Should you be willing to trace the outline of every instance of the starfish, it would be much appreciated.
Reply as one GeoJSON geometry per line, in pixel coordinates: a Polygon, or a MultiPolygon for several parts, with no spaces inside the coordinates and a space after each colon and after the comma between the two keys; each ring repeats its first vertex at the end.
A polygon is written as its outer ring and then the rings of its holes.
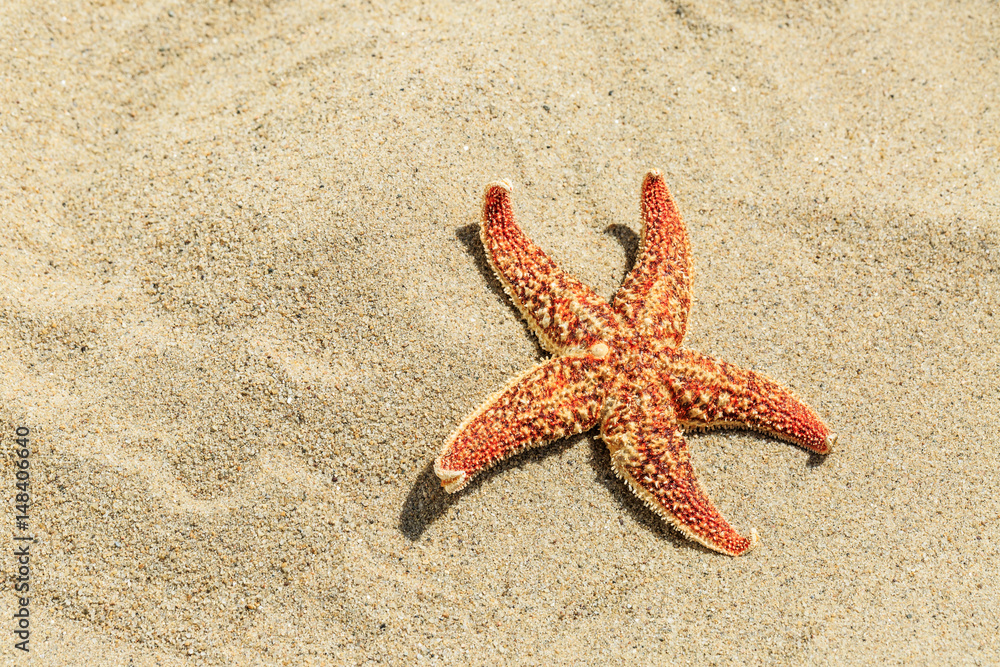
{"type": "Polygon", "coordinates": [[[641,191],[642,234],[637,262],[610,304],[563,270],[524,234],[513,217],[509,185],[497,181],[486,186],[481,237],[489,263],[509,296],[551,357],[515,378],[472,413],[451,433],[433,467],[446,491],[454,493],[466,486],[475,474],[520,451],[600,426],[600,435],[609,448],[613,468],[641,500],[684,535],[713,550],[734,556],[745,554],[758,541],[755,529],[748,538],[737,532],[720,513],[695,477],[684,432],[724,427],[756,430],[820,454],[828,454],[837,438],[811,408],[782,386],[763,375],[682,347],[692,300],[692,272],[688,234],[660,172],[647,173],[641,191]]]}

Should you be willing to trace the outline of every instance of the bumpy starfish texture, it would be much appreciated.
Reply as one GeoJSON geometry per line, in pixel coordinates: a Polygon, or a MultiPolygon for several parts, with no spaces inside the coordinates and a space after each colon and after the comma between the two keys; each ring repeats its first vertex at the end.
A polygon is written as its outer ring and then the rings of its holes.
{"type": "Polygon", "coordinates": [[[475,474],[520,451],[591,429],[600,424],[600,435],[610,449],[613,469],[649,507],[688,537],[712,549],[734,556],[746,553],[757,541],[756,531],[744,538],[726,521],[696,480],[683,431],[727,427],[757,430],[823,455],[829,453],[837,438],[812,410],[785,388],[762,375],[681,347],[691,303],[692,271],[688,236],[676,206],[659,172],[651,170],[643,182],[641,200],[643,227],[638,260],[610,304],[581,282],[565,273],[521,231],[513,216],[508,184],[492,182],[485,191],[481,238],[493,270],[537,337],[553,357],[510,381],[460,424],[435,461],[434,469],[448,493],[462,489],[475,474]]]}

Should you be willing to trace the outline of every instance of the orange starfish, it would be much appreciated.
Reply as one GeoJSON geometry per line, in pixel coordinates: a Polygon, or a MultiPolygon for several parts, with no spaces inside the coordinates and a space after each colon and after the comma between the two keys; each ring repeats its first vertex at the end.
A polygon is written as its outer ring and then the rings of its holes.
{"type": "Polygon", "coordinates": [[[746,553],[757,541],[756,531],[744,538],[726,521],[696,480],[683,430],[735,427],[760,431],[824,455],[837,440],[813,410],[786,389],[762,375],[681,347],[691,303],[692,270],[688,237],[677,208],[659,171],[650,171],[643,182],[641,200],[643,227],[638,260],[610,304],[581,282],[565,273],[521,231],[513,216],[508,184],[492,182],[485,190],[481,237],[491,266],[535,334],[553,357],[515,378],[463,421],[446,443],[433,468],[447,491],[453,493],[464,487],[476,473],[517,452],[600,426],[600,435],[609,448],[614,470],[649,507],[688,537],[712,549],[735,556],[746,553]]]}

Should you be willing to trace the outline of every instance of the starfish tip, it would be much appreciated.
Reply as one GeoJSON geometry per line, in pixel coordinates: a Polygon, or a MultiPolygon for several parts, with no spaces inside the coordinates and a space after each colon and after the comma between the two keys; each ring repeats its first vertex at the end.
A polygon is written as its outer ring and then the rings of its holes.
{"type": "Polygon", "coordinates": [[[504,192],[502,193],[511,194],[512,188],[509,182],[502,180],[496,180],[498,181],[493,181],[488,184],[485,189],[485,193],[486,197],[495,196],[498,190],[504,192]]]}
{"type": "Polygon", "coordinates": [[[458,471],[445,469],[440,466],[440,462],[435,462],[434,471],[437,476],[441,481],[442,485],[446,492],[450,493],[454,493],[462,489],[466,484],[468,480],[468,475],[463,471],[458,471]]]}
{"type": "Polygon", "coordinates": [[[755,528],[751,528],[749,540],[750,541],[749,545],[740,555],[744,555],[748,553],[753,550],[756,546],[759,540],[759,536],[757,531],[755,528]]]}
{"type": "Polygon", "coordinates": [[[745,555],[754,549],[760,539],[756,528],[751,528],[749,536],[745,537],[739,536],[738,543],[746,546],[736,546],[731,542],[713,542],[698,540],[707,547],[733,557],[739,557],[745,555]]]}
{"type": "Polygon", "coordinates": [[[654,182],[663,182],[663,176],[662,172],[658,169],[653,168],[649,170],[646,175],[643,183],[644,189],[654,182]]]}

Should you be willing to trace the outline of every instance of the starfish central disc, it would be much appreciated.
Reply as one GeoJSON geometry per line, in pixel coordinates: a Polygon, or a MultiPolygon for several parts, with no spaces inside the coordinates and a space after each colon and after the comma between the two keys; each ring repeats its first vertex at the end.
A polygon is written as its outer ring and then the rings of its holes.
{"type": "Polygon", "coordinates": [[[597,427],[610,452],[613,469],[651,509],[688,537],[712,549],[735,556],[748,552],[757,539],[754,531],[748,538],[738,533],[719,512],[696,479],[682,431],[727,427],[757,430],[821,454],[828,454],[837,439],[812,409],[779,384],[758,373],[682,348],[691,302],[692,269],[687,231],[660,173],[652,170],[643,181],[641,200],[643,228],[637,262],[610,304],[564,271],[523,233],[513,217],[508,184],[497,182],[485,188],[481,237],[490,265],[526,321],[552,357],[511,380],[458,426],[435,461],[434,469],[448,493],[462,489],[476,473],[517,452],[597,427]]]}

